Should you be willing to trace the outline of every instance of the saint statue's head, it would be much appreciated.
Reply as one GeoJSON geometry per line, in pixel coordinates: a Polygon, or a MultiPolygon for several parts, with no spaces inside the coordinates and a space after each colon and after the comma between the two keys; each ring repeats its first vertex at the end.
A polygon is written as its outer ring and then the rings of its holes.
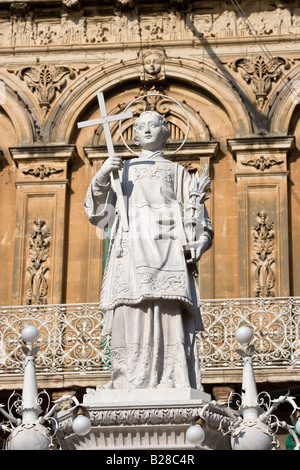
{"type": "Polygon", "coordinates": [[[134,135],[135,143],[141,147],[145,150],[156,151],[161,150],[164,144],[170,136],[170,131],[168,127],[167,123],[164,117],[158,113],[153,111],[144,111],[135,122],[133,127],[134,129],[134,135]]]}

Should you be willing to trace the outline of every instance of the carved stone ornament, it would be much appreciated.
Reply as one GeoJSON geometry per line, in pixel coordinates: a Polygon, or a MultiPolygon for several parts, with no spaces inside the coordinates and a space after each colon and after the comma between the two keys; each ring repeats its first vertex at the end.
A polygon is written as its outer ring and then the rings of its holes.
{"type": "Polygon", "coordinates": [[[28,2],[16,1],[18,2],[12,2],[10,8],[12,12],[20,14],[28,12],[29,8],[28,2]]]}
{"type": "Polygon", "coordinates": [[[142,100],[138,101],[136,109],[137,114],[140,114],[145,111],[152,111],[157,112],[165,116],[170,112],[170,101],[165,98],[161,96],[161,92],[154,85],[149,91],[141,90],[139,95],[145,98],[142,100]]]}
{"type": "Polygon", "coordinates": [[[131,7],[133,6],[133,0],[117,0],[117,5],[120,7],[124,6],[131,7]]]}
{"type": "Polygon", "coordinates": [[[42,305],[48,303],[46,298],[48,289],[48,285],[46,277],[46,272],[48,271],[49,267],[45,265],[49,255],[49,248],[50,244],[49,240],[50,234],[50,229],[45,228],[46,222],[41,219],[35,219],[34,224],[35,228],[29,231],[29,253],[27,270],[29,278],[26,303],[29,305],[42,305]]]}
{"type": "Polygon", "coordinates": [[[37,178],[43,179],[52,175],[53,174],[55,174],[63,172],[63,169],[58,169],[51,167],[47,166],[47,167],[43,164],[36,168],[31,168],[27,170],[23,170],[22,172],[27,175],[31,175],[37,178]]]}
{"type": "Polygon", "coordinates": [[[82,437],[75,434],[72,427],[72,417],[69,410],[58,414],[59,426],[57,432],[57,438],[63,450],[92,449],[100,448],[104,450],[108,449],[117,451],[124,448],[128,450],[149,449],[185,449],[189,451],[190,447],[187,447],[185,437],[187,428],[198,420],[200,413],[204,416],[203,420],[208,424],[205,434],[205,449],[226,450],[230,449],[228,438],[218,431],[221,427],[226,433],[229,428],[229,418],[219,413],[217,409],[203,411],[203,404],[174,405],[170,404],[161,406],[120,406],[106,406],[102,403],[87,408],[92,426],[91,432],[88,437],[88,442],[82,437]]]}
{"type": "Polygon", "coordinates": [[[62,4],[67,8],[72,9],[79,9],[80,7],[80,2],[77,0],[62,0],[62,4]]]}
{"type": "MultiPolygon", "coordinates": [[[[197,419],[202,410],[202,407],[188,406],[177,407],[175,406],[167,406],[169,407],[157,408],[138,408],[108,409],[90,410],[90,418],[93,426],[98,426],[100,423],[102,426],[121,425],[131,426],[138,425],[142,422],[148,425],[158,425],[168,422],[168,425],[173,424],[183,424],[190,423],[197,419]]],[[[205,413],[205,418],[210,420],[213,425],[217,426],[223,417],[216,412],[210,411],[205,413]]],[[[59,428],[60,432],[68,434],[72,428],[72,420],[68,418],[61,421],[59,428]]],[[[228,426],[229,421],[226,417],[223,421],[224,427],[228,426]]]]}
{"type": "Polygon", "coordinates": [[[27,85],[33,93],[35,93],[44,116],[47,114],[51,104],[56,97],[57,92],[61,92],[66,85],[66,76],[73,80],[78,72],[87,68],[87,67],[76,69],[65,66],[61,66],[41,65],[34,67],[24,67],[18,70],[8,69],[9,72],[14,73],[22,80],[24,80],[27,85]]]}
{"type": "Polygon", "coordinates": [[[268,216],[264,210],[257,213],[257,222],[255,222],[253,230],[253,250],[256,257],[252,261],[255,267],[255,280],[254,297],[274,297],[274,292],[275,276],[273,270],[273,266],[275,262],[274,253],[274,240],[275,236],[274,231],[274,222],[267,221],[268,216]]]}
{"type": "MultiPolygon", "coordinates": [[[[201,37],[212,39],[225,37],[230,40],[236,37],[251,37],[253,32],[249,26],[248,20],[259,36],[288,35],[300,35],[300,8],[279,8],[269,11],[257,11],[256,2],[249,2],[245,19],[230,9],[220,12],[216,5],[206,12],[201,9],[196,13],[190,7],[191,2],[184,0],[171,0],[170,5],[170,12],[165,14],[160,17],[154,9],[152,14],[139,15],[136,6],[137,2],[130,0],[116,0],[112,15],[108,15],[102,26],[105,30],[106,41],[111,43],[140,41],[144,42],[183,40],[190,40],[201,37]],[[249,3],[253,3],[252,9],[249,3]]],[[[63,12],[59,9],[51,10],[51,17],[47,22],[44,14],[40,14],[38,10],[30,11],[29,3],[20,1],[11,4],[11,16],[1,20],[0,46],[7,47],[17,47],[21,46],[66,44],[70,45],[94,43],[99,25],[99,19],[86,16],[85,11],[78,0],[62,0],[61,4],[63,12]]]]}
{"type": "Polygon", "coordinates": [[[165,73],[164,66],[165,56],[163,51],[156,49],[152,50],[145,51],[141,56],[141,63],[142,61],[140,77],[142,83],[145,82],[147,83],[152,82],[160,82],[165,80],[165,73]]]}
{"type": "Polygon", "coordinates": [[[243,165],[248,166],[252,166],[261,171],[265,171],[264,170],[276,165],[281,165],[283,162],[283,160],[279,160],[271,159],[268,157],[264,157],[266,156],[262,155],[256,159],[252,159],[247,162],[242,162],[243,165]]]}
{"type": "Polygon", "coordinates": [[[282,71],[280,68],[282,65],[286,69],[290,68],[290,61],[280,57],[273,57],[272,59],[268,60],[261,55],[255,57],[241,58],[229,64],[236,72],[240,69],[242,69],[241,75],[246,82],[251,85],[256,97],[259,108],[262,108],[272,87],[272,82],[276,82],[282,75],[282,71]]]}

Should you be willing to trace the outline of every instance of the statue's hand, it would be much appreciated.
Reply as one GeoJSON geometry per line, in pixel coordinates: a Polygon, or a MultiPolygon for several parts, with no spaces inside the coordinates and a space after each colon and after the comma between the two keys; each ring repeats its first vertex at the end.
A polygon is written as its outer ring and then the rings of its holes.
{"type": "Polygon", "coordinates": [[[112,157],[110,157],[106,159],[101,168],[98,172],[98,175],[102,178],[107,179],[111,172],[115,171],[116,170],[121,170],[123,167],[123,163],[122,159],[119,155],[115,155],[112,157]]]}
{"type": "Polygon", "coordinates": [[[196,264],[201,258],[203,254],[208,248],[210,244],[210,242],[209,238],[205,235],[201,236],[199,240],[194,242],[189,242],[187,246],[185,247],[189,250],[186,251],[187,255],[186,261],[190,264],[196,264]]]}

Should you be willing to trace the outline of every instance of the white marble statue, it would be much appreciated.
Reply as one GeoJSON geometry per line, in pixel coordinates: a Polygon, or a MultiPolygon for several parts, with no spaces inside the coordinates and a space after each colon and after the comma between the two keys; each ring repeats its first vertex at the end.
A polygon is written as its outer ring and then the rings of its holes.
{"type": "Polygon", "coordinates": [[[136,143],[143,149],[139,157],[124,161],[118,156],[108,158],[93,178],[87,192],[85,210],[91,223],[101,228],[107,224],[107,213],[114,215],[109,252],[103,279],[100,307],[106,314],[103,335],[111,335],[111,353],[112,379],[108,387],[116,389],[157,388],[191,388],[202,390],[200,370],[195,333],[202,328],[199,306],[199,291],[193,274],[196,263],[212,243],[213,231],[205,207],[202,213],[202,228],[193,244],[192,257],[187,255],[184,249],[183,219],[184,209],[190,197],[192,179],[184,167],[167,159],[162,152],[163,145],[170,135],[165,118],[155,112],[147,111],[140,115],[134,125],[136,143]],[[123,232],[117,209],[118,202],[113,186],[113,170],[120,170],[123,192],[128,204],[129,231],[123,232]]]}

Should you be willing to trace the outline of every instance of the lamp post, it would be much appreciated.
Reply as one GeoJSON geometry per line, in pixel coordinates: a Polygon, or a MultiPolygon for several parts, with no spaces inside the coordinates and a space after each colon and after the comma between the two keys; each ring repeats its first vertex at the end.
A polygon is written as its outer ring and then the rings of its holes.
{"type": "Polygon", "coordinates": [[[258,396],[253,367],[253,362],[254,346],[250,344],[253,339],[253,332],[248,326],[243,326],[236,331],[236,338],[243,348],[236,351],[243,359],[243,376],[241,402],[239,409],[243,419],[240,423],[234,422],[231,429],[231,445],[233,450],[270,450],[272,447],[273,437],[267,424],[267,420],[263,417],[263,410],[257,400],[258,396]]]}
{"type": "MultiPolygon", "coordinates": [[[[254,346],[250,344],[254,336],[253,331],[248,326],[241,326],[236,333],[236,338],[243,348],[235,350],[243,359],[243,370],[242,391],[242,395],[234,394],[239,396],[238,406],[238,410],[232,410],[228,404],[214,401],[205,404],[202,408],[198,422],[188,428],[186,435],[187,441],[197,446],[201,445],[205,438],[205,427],[209,425],[205,420],[205,413],[211,408],[217,408],[226,415],[226,429],[222,425],[222,421],[220,426],[222,433],[230,436],[232,450],[267,450],[276,449],[277,445],[277,441],[275,436],[279,428],[284,428],[291,434],[295,442],[294,450],[300,450],[300,444],[297,435],[293,429],[293,426],[289,425],[284,421],[280,421],[273,413],[281,403],[289,403],[293,408],[293,413],[300,409],[296,404],[294,397],[290,397],[289,394],[281,396],[277,399],[271,400],[270,396],[266,391],[258,394],[255,379],[253,367],[253,356],[255,352],[254,346]]],[[[300,429],[300,417],[296,424],[296,430],[299,435],[300,429]]],[[[232,394],[228,401],[232,398],[232,394]]]]}
{"type": "Polygon", "coordinates": [[[46,391],[38,393],[36,376],[35,357],[40,348],[34,346],[39,336],[39,331],[33,325],[29,325],[22,330],[22,338],[26,346],[21,346],[25,356],[23,389],[22,396],[14,392],[9,399],[8,404],[8,412],[4,410],[4,405],[0,405],[0,412],[7,418],[8,422],[1,425],[2,430],[10,433],[6,443],[6,450],[49,450],[53,445],[53,438],[57,430],[58,424],[54,416],[56,411],[63,402],[71,400],[74,404],[73,411],[73,426],[74,432],[80,435],[84,435],[88,433],[91,427],[89,416],[87,411],[73,395],[65,395],[56,401],[49,411],[50,397],[46,391]],[[48,402],[47,410],[44,414],[41,405],[43,401],[41,397],[42,393],[46,395],[48,402]],[[13,414],[13,409],[22,417],[18,418],[13,414]]]}

